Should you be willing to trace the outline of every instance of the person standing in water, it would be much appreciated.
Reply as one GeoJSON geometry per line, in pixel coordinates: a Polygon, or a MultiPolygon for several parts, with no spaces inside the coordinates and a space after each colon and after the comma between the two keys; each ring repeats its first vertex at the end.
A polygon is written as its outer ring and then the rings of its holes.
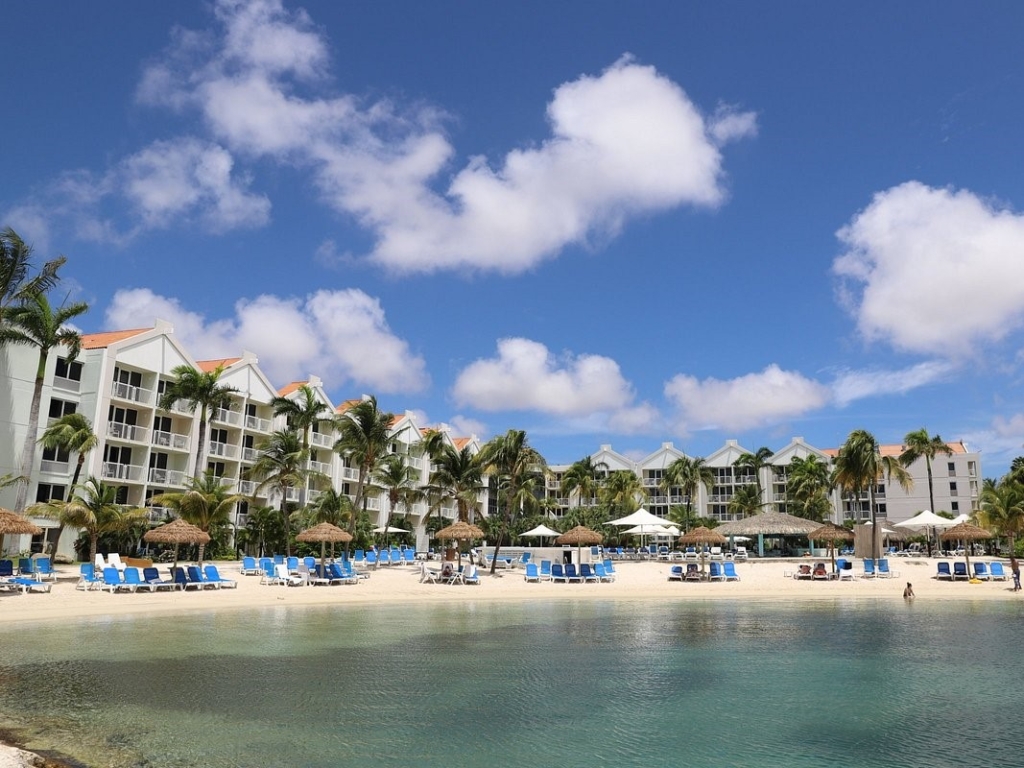
{"type": "Polygon", "coordinates": [[[1015,555],[1010,555],[1010,568],[1012,573],[1014,586],[1012,591],[1016,592],[1021,590],[1020,573],[1020,567],[1015,555]]]}
{"type": "Polygon", "coordinates": [[[915,597],[911,582],[907,582],[906,586],[904,590],[903,595],[904,599],[912,599],[915,597]]]}

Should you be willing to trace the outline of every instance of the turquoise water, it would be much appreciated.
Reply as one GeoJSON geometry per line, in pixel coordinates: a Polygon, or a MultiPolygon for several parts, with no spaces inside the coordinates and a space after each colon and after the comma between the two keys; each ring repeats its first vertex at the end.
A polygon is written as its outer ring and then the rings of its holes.
{"type": "Polygon", "coordinates": [[[541,603],[286,609],[280,608],[168,618],[129,618],[0,628],[0,724],[18,728],[31,747],[57,749],[94,766],[481,766],[836,766],[1020,766],[1020,715],[1024,710],[1019,639],[1024,603],[999,603],[915,604],[844,601],[786,608],[764,603],[541,603]]]}

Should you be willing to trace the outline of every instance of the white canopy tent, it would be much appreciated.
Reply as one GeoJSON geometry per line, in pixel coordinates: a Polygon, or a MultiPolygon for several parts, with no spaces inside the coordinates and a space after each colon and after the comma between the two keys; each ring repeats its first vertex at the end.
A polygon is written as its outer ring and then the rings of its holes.
{"type": "Polygon", "coordinates": [[[534,528],[518,535],[521,537],[525,537],[534,538],[559,536],[560,532],[554,530],[542,524],[534,528]]]}
{"type": "Polygon", "coordinates": [[[625,517],[610,521],[606,524],[611,525],[632,527],[633,526],[665,526],[667,522],[664,518],[660,518],[641,507],[635,512],[625,517]]]}
{"type": "Polygon", "coordinates": [[[905,528],[913,530],[925,531],[928,538],[929,555],[931,551],[933,532],[952,527],[958,524],[957,520],[941,517],[926,509],[909,519],[904,521],[892,524],[896,527],[905,528]]]}

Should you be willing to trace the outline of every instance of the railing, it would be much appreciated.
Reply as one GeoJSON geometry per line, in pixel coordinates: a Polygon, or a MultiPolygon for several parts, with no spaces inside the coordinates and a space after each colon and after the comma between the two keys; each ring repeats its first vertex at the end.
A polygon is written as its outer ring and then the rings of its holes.
{"type": "Polygon", "coordinates": [[[79,392],[81,387],[81,383],[80,381],[58,376],[54,376],[53,381],[53,387],[57,389],[73,392],[79,392]]]}
{"type": "Polygon", "coordinates": [[[235,488],[237,484],[237,479],[232,477],[222,476],[217,478],[220,485],[226,488],[231,489],[235,488]]]}
{"type": "Polygon", "coordinates": [[[343,479],[357,481],[358,479],[359,473],[357,469],[349,467],[342,467],[341,473],[343,479]]]}
{"type": "Polygon", "coordinates": [[[177,399],[171,404],[170,411],[182,414],[189,414],[193,413],[188,401],[183,399],[177,399]]]}
{"type": "Polygon", "coordinates": [[[149,521],[155,523],[163,522],[168,516],[173,517],[174,515],[173,510],[167,507],[155,506],[148,507],[149,521]]]}
{"type": "Polygon", "coordinates": [[[212,421],[229,424],[235,426],[241,426],[242,420],[242,415],[240,412],[222,408],[217,408],[212,415],[212,421]]]}
{"type": "Polygon", "coordinates": [[[153,394],[152,390],[134,386],[120,382],[112,382],[111,395],[119,399],[142,403],[147,403],[151,402],[153,394]]]}
{"type": "Polygon", "coordinates": [[[148,478],[149,482],[164,485],[182,486],[184,483],[185,473],[182,471],[154,467],[149,470],[148,478]]]}
{"type": "Polygon", "coordinates": [[[315,446],[322,447],[332,447],[334,441],[332,436],[323,433],[313,432],[310,437],[310,443],[315,446]]]}
{"type": "Polygon", "coordinates": [[[429,508],[427,504],[423,502],[416,502],[411,505],[410,514],[421,515],[425,515],[429,508]]]}
{"type": "Polygon", "coordinates": [[[113,462],[103,462],[101,470],[101,474],[103,478],[125,480],[141,482],[145,475],[145,468],[140,465],[132,465],[113,462]]]}
{"type": "Polygon", "coordinates": [[[70,461],[42,460],[40,466],[40,470],[45,473],[64,474],[66,475],[69,471],[70,461]]]}
{"type": "Polygon", "coordinates": [[[135,425],[117,422],[108,422],[107,431],[108,436],[123,440],[142,442],[146,440],[148,429],[135,425]]]}
{"type": "Polygon", "coordinates": [[[309,460],[309,469],[326,475],[330,474],[331,465],[327,463],[317,461],[309,460]]]}
{"type": "Polygon", "coordinates": [[[250,496],[255,495],[258,485],[255,481],[245,480],[239,480],[239,492],[244,495],[250,496]]]}
{"type": "Polygon", "coordinates": [[[175,450],[188,451],[190,440],[189,436],[165,431],[156,430],[152,433],[151,444],[155,446],[170,448],[175,450]]]}
{"type": "Polygon", "coordinates": [[[413,468],[421,470],[424,469],[426,463],[422,458],[409,455],[408,454],[405,458],[407,465],[413,468]]]}
{"type": "Polygon", "coordinates": [[[238,453],[238,448],[237,446],[225,443],[211,441],[209,444],[209,455],[230,458],[235,458],[238,453]]]}
{"type": "Polygon", "coordinates": [[[378,511],[382,508],[381,507],[380,497],[368,497],[366,500],[366,509],[378,511]]]}
{"type": "Polygon", "coordinates": [[[298,502],[300,499],[300,493],[299,489],[295,488],[287,488],[285,491],[285,499],[290,502],[298,502]]]}
{"type": "Polygon", "coordinates": [[[245,416],[245,427],[251,430],[268,433],[271,429],[271,424],[270,420],[260,418],[253,416],[245,416]]]}
{"type": "Polygon", "coordinates": [[[259,451],[253,448],[247,447],[242,447],[242,460],[244,461],[253,462],[257,460],[259,456],[259,451]]]}

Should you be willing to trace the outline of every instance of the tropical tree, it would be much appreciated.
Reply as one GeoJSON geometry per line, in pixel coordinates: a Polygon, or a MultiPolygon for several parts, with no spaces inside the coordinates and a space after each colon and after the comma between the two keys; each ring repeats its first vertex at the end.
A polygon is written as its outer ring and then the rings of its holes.
{"type": "MultiPolygon", "coordinates": [[[[156,495],[149,501],[152,506],[165,506],[175,511],[179,517],[213,537],[218,530],[230,525],[232,512],[238,502],[245,500],[243,495],[229,493],[227,488],[212,471],[207,471],[198,478],[189,478],[186,482],[186,490],[181,492],[168,492],[156,495]]],[[[201,567],[206,545],[199,544],[198,561],[201,567]]]]}
{"type": "Polygon", "coordinates": [[[768,466],[768,460],[775,454],[768,447],[761,447],[754,453],[743,453],[734,461],[733,466],[739,468],[745,468],[750,470],[754,477],[756,487],[760,497],[762,491],[761,476],[761,471],[763,467],[768,466]]]}
{"type": "Polygon", "coordinates": [[[260,556],[280,551],[278,547],[280,543],[285,537],[280,512],[269,505],[259,507],[250,507],[246,519],[245,527],[238,532],[238,539],[236,543],[248,553],[260,556]]]}
{"type": "Polygon", "coordinates": [[[193,477],[198,480],[204,473],[203,459],[206,448],[206,439],[208,423],[211,416],[217,409],[226,409],[230,407],[232,393],[237,392],[235,388],[217,383],[224,369],[223,364],[210,371],[202,371],[184,363],[171,370],[176,379],[168,384],[160,398],[158,405],[161,410],[170,411],[178,400],[183,401],[188,411],[194,414],[198,408],[199,413],[198,436],[193,477]]]}
{"type": "Polygon", "coordinates": [[[281,498],[279,511],[285,535],[286,556],[291,556],[291,529],[288,507],[288,492],[292,489],[304,488],[309,478],[316,473],[309,469],[307,464],[308,450],[303,448],[300,438],[294,432],[287,430],[276,430],[259,447],[259,453],[251,469],[251,474],[258,482],[257,493],[263,490],[270,490],[280,494],[281,498]]]}
{"type": "Polygon", "coordinates": [[[458,449],[446,444],[435,452],[432,461],[435,467],[427,493],[435,503],[439,512],[442,501],[450,498],[455,504],[459,521],[472,523],[479,503],[480,494],[484,490],[482,466],[478,454],[474,454],[469,446],[458,449]]]}
{"type": "Polygon", "coordinates": [[[408,466],[402,456],[395,454],[389,454],[382,462],[372,476],[372,483],[382,490],[383,494],[388,498],[389,506],[385,526],[385,537],[387,537],[387,529],[391,527],[393,516],[397,507],[401,505],[410,506],[424,497],[424,493],[415,486],[418,476],[415,470],[408,466]]]}
{"type": "Polygon", "coordinates": [[[45,263],[38,273],[32,275],[33,267],[32,259],[33,250],[12,228],[7,227],[0,231],[0,322],[2,322],[4,310],[10,305],[40,293],[46,293],[58,283],[58,270],[67,261],[62,255],[45,263]]]}
{"type": "Polygon", "coordinates": [[[982,521],[986,527],[991,527],[1010,539],[1010,552],[1016,552],[1016,537],[1024,527],[1024,487],[1007,476],[997,483],[993,479],[986,478],[983,483],[980,499],[980,505],[982,521]]]}
{"type": "Polygon", "coordinates": [[[762,501],[760,492],[756,484],[746,484],[748,485],[739,486],[727,504],[728,511],[733,514],[737,514],[741,517],[746,517],[757,514],[762,511],[766,505],[762,501]]]}
{"type": "MultiPolygon", "coordinates": [[[[366,511],[366,487],[372,475],[377,469],[386,455],[391,441],[390,429],[394,414],[380,410],[375,397],[371,396],[354,405],[336,418],[335,429],[339,435],[334,445],[334,450],[348,459],[357,469],[357,482],[353,502],[357,510],[366,511]]],[[[355,533],[356,516],[351,516],[349,524],[348,533],[355,533]]]]}
{"type": "Polygon", "coordinates": [[[567,497],[571,497],[574,492],[577,496],[578,507],[591,506],[588,502],[596,498],[609,469],[605,462],[594,462],[592,456],[586,456],[571,465],[562,476],[560,492],[567,497]]]}
{"type": "Polygon", "coordinates": [[[33,505],[31,514],[57,519],[62,525],[81,529],[90,539],[89,561],[94,561],[100,536],[124,532],[148,518],[145,510],[117,504],[117,487],[103,483],[91,475],[85,483],[77,487],[70,500],[33,505]]]}
{"type": "MultiPolygon", "coordinates": [[[[850,433],[835,460],[831,483],[858,500],[867,490],[869,497],[869,506],[873,530],[877,531],[877,510],[875,502],[876,485],[885,477],[896,480],[901,487],[908,491],[912,486],[912,478],[896,457],[881,455],[879,444],[872,434],[864,430],[855,430],[850,433]]],[[[878,535],[872,535],[872,559],[878,559],[878,535]]]]}
{"type": "Polygon", "coordinates": [[[899,457],[899,461],[903,467],[908,468],[919,459],[923,457],[926,463],[929,496],[930,510],[936,512],[934,500],[932,462],[938,454],[951,455],[952,451],[939,435],[930,435],[924,427],[915,431],[909,432],[904,438],[904,449],[899,457]]]}
{"type": "Polygon", "coordinates": [[[271,402],[275,416],[285,416],[289,427],[301,435],[303,449],[310,449],[310,433],[314,425],[328,423],[332,420],[331,407],[318,398],[316,392],[307,383],[296,389],[296,397],[275,397],[271,402]]]}
{"type": "Polygon", "coordinates": [[[710,492],[715,482],[715,474],[713,469],[706,464],[704,458],[682,456],[669,465],[665,472],[665,476],[671,483],[671,487],[679,487],[685,499],[685,516],[683,520],[676,520],[688,528],[692,517],[693,501],[702,485],[710,492]]]}
{"type": "Polygon", "coordinates": [[[516,518],[530,512],[537,502],[537,497],[542,487],[546,463],[542,455],[530,445],[525,431],[510,429],[503,435],[494,437],[483,446],[479,460],[485,471],[496,479],[499,497],[499,508],[496,532],[494,559],[491,565],[491,574],[495,571],[501,544],[516,518]]]}
{"type": "Polygon", "coordinates": [[[811,453],[804,457],[791,459],[788,469],[787,486],[788,494],[793,506],[792,511],[796,516],[821,522],[825,520],[830,510],[830,504],[828,496],[830,485],[830,470],[828,464],[811,453]]]}
{"type": "Polygon", "coordinates": [[[599,501],[607,507],[610,517],[620,517],[633,513],[647,496],[647,492],[640,478],[633,472],[629,470],[614,470],[608,474],[599,492],[599,501]]]}
{"type": "MultiPolygon", "coordinates": [[[[78,485],[86,455],[99,444],[98,438],[93,431],[91,423],[83,414],[71,413],[61,417],[44,430],[39,442],[47,449],[64,451],[77,454],[77,459],[70,484],[72,488],[78,485]]],[[[58,528],[52,550],[57,551],[64,528],[62,523],[58,528]]]]}
{"type": "MultiPolygon", "coordinates": [[[[80,352],[81,338],[80,333],[67,325],[72,320],[88,311],[88,305],[82,301],[68,304],[53,309],[45,293],[37,292],[26,295],[18,305],[3,308],[3,322],[0,326],[0,345],[11,344],[32,346],[38,350],[38,359],[26,435],[21,457],[20,475],[30,476],[34,464],[39,422],[40,408],[45,374],[50,353],[55,347],[64,346],[68,361],[74,361],[80,352]]],[[[27,500],[28,484],[18,487],[14,511],[20,513],[24,511],[27,500]]]]}

